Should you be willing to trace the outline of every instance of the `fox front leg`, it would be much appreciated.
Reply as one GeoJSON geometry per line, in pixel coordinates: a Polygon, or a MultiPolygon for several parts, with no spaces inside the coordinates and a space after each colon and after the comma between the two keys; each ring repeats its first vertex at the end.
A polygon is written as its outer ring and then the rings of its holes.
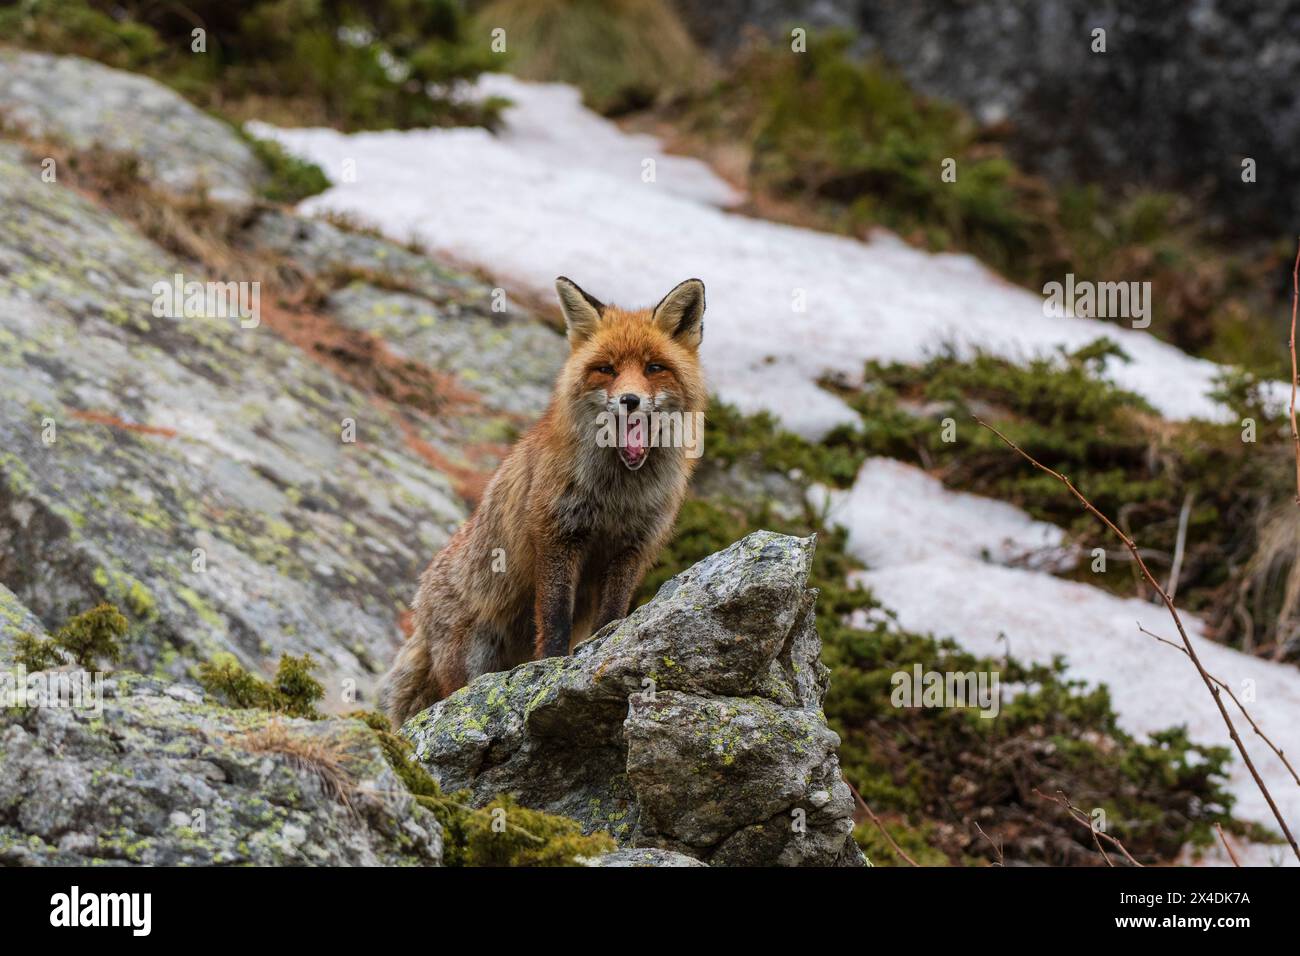
{"type": "Polygon", "coordinates": [[[566,550],[549,556],[540,562],[535,602],[536,643],[535,658],[567,655],[572,635],[575,594],[578,565],[578,552],[566,550]]]}
{"type": "Polygon", "coordinates": [[[616,555],[606,568],[602,576],[596,616],[593,629],[593,634],[612,621],[620,619],[627,615],[631,599],[643,575],[644,562],[638,549],[628,549],[616,555]]]}

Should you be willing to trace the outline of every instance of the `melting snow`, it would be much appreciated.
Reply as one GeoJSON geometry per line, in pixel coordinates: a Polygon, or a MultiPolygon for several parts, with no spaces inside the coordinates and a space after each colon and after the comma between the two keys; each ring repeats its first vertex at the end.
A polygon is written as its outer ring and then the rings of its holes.
{"type": "Polygon", "coordinates": [[[685,277],[700,276],[709,290],[704,357],[713,385],[721,396],[748,411],[768,409],[797,431],[813,437],[856,416],[814,383],[828,369],[860,381],[866,359],[917,362],[949,345],[965,352],[977,347],[1017,360],[1080,347],[1104,335],[1116,339],[1135,361],[1111,369],[1115,382],[1144,396],[1170,418],[1221,417],[1225,411],[1206,396],[1219,369],[1140,332],[1096,320],[1043,315],[1043,298],[996,278],[968,255],[929,255],[883,233],[869,243],[741,216],[718,208],[736,200],[736,192],[698,161],[666,155],[651,137],[629,135],[583,108],[574,89],[495,75],[481,80],[482,91],[514,100],[500,135],[467,128],[345,134],[326,129],[279,129],[252,123],[249,130],[319,164],[337,185],[303,204],[304,211],[350,212],[402,240],[418,235],[426,244],[547,296],[557,275],[568,275],[598,298],[626,305],[650,305],[685,277]],[[654,163],[654,182],[642,181],[648,161],[654,163]]]}

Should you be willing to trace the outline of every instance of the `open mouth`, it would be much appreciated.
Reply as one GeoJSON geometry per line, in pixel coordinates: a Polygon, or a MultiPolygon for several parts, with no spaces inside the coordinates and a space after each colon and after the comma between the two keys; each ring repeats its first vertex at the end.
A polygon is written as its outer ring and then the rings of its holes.
{"type": "Polygon", "coordinates": [[[646,439],[647,426],[644,416],[638,415],[624,419],[618,449],[619,456],[625,466],[631,470],[636,470],[642,467],[648,457],[649,449],[646,439]]]}

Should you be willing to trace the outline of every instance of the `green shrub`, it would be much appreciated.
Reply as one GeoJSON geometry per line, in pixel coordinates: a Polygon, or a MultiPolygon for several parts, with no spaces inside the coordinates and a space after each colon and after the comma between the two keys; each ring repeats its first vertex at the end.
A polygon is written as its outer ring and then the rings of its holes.
{"type": "Polygon", "coordinates": [[[101,659],[116,663],[122,661],[123,651],[120,642],[129,629],[129,622],[113,604],[103,603],[70,619],[49,638],[40,638],[28,633],[19,634],[15,640],[15,659],[30,671],[39,671],[61,666],[70,661],[85,670],[93,670],[101,659]]]}
{"type": "Polygon", "coordinates": [[[52,640],[40,638],[30,633],[20,633],[14,637],[14,660],[29,672],[36,672],[56,668],[66,663],[66,659],[58,647],[52,640]]]}
{"type": "Polygon", "coordinates": [[[494,100],[475,102],[453,94],[453,87],[496,65],[485,38],[467,35],[459,4],[453,0],[262,0],[236,4],[218,0],[193,0],[183,6],[134,0],[27,0],[0,11],[0,36],[13,43],[63,54],[81,54],[120,68],[147,73],[171,85],[201,105],[240,120],[253,116],[289,124],[320,124],[352,129],[495,123],[501,104],[494,100]],[[195,25],[205,29],[206,52],[192,51],[195,25]]]}
{"type": "Polygon", "coordinates": [[[245,135],[246,140],[267,172],[268,181],[262,189],[262,196],[270,201],[291,205],[311,196],[321,193],[330,187],[330,182],[318,165],[290,155],[278,143],[245,135]]]}
{"type": "Polygon", "coordinates": [[[197,680],[207,692],[234,708],[258,708],[295,717],[319,719],[316,703],[324,697],[324,687],[311,675],[317,664],[310,656],[281,655],[274,681],[269,682],[248,672],[232,654],[222,652],[197,667],[197,680]]]}
{"type": "MultiPolygon", "coordinates": [[[[856,454],[892,456],[941,474],[947,486],[1015,503],[1033,516],[1062,526],[1085,552],[1100,546],[1115,554],[1122,547],[1059,481],[1033,468],[973,419],[978,414],[1037,460],[1067,476],[1102,511],[1135,535],[1157,577],[1168,572],[1176,549],[1181,511],[1188,508],[1178,603],[1206,616],[1222,640],[1248,646],[1288,640],[1287,578],[1295,564],[1293,551],[1276,547],[1286,530],[1271,514],[1294,495],[1294,460],[1278,415],[1265,409],[1257,378],[1243,373],[1226,374],[1217,393],[1241,418],[1227,424],[1164,422],[1140,397],[1114,386],[1101,377],[1108,362],[1127,360],[1111,341],[1103,339],[1075,352],[1018,365],[983,353],[964,360],[943,354],[919,366],[867,363],[864,387],[836,389],[861,416],[861,425],[842,439],[856,454]],[[1243,441],[1242,417],[1257,422],[1255,442],[1243,441]],[[955,430],[955,442],[946,440],[946,419],[955,430]]],[[[1074,576],[1125,595],[1148,592],[1131,563],[1120,556],[1096,570],[1091,559],[1082,561],[1074,576]]],[[[1282,657],[1300,657],[1295,641],[1280,648],[1282,657]]]]}

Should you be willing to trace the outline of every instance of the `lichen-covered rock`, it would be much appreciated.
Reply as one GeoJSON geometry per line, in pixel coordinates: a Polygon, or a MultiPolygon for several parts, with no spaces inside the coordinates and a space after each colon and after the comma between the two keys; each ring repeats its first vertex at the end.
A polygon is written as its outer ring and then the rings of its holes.
{"type": "Polygon", "coordinates": [[[182,676],[193,662],[227,650],[252,669],[273,666],[280,653],[311,653],[319,660],[336,704],[345,685],[363,691],[387,662],[399,638],[398,621],[415,576],[466,512],[449,479],[422,459],[395,418],[264,325],[245,329],[237,319],[153,315],[151,286],[190,270],[66,187],[41,183],[25,155],[0,146],[0,577],[49,628],[105,599],[118,605],[136,624],[126,649],[131,667],[182,676]],[[356,442],[344,441],[344,420],[355,421],[356,442]]]}
{"type": "Polygon", "coordinates": [[[505,791],[525,805],[579,819],[587,830],[608,830],[626,848],[666,848],[717,865],[825,865],[862,860],[851,839],[853,801],[837,763],[838,738],[826,725],[821,705],[828,681],[812,616],[816,593],[805,587],[815,541],[758,531],[669,580],[651,601],[582,644],[568,657],[531,662],[504,673],[485,675],[409,721],[402,731],[414,744],[417,758],[446,789],[468,789],[480,804],[505,791]]]}
{"type": "MultiPolygon", "coordinates": [[[[569,353],[565,339],[497,289],[449,269],[433,259],[362,232],[341,230],[330,223],[269,211],[260,216],[247,237],[261,249],[278,251],[313,273],[348,280],[329,296],[328,309],[345,326],[380,337],[394,353],[456,378],[463,386],[473,390],[487,408],[513,417],[516,427],[537,417],[548,402],[554,378],[569,353]]],[[[503,440],[499,418],[483,414],[484,432],[465,436],[468,443],[503,440]]]]}
{"type": "Polygon", "coordinates": [[[180,677],[217,652],[231,652],[248,669],[268,673],[282,654],[312,654],[328,692],[323,709],[344,712],[364,703],[401,639],[400,623],[420,571],[467,514],[473,481],[487,476],[513,433],[541,408],[536,399],[562,360],[563,338],[517,307],[507,317],[490,312],[491,288],[385,241],[275,212],[245,237],[329,287],[332,269],[347,261],[373,272],[372,281],[341,288],[313,318],[343,346],[386,348],[363,337],[380,315],[418,382],[430,384],[429,408],[407,405],[301,340],[296,345],[268,321],[247,328],[236,318],[155,315],[153,287],[179,273],[188,281],[255,281],[255,276],[199,274],[66,185],[41,181],[39,158],[0,142],[0,578],[51,631],[72,616],[107,599],[132,620],[125,664],[138,671],[180,677]],[[473,382],[453,375],[453,352],[440,353],[447,370],[428,366],[426,327],[471,353],[495,337],[496,365],[479,365],[473,382]],[[517,380],[515,408],[503,397],[517,380]],[[401,281],[401,292],[373,284],[401,281]]]}
{"type": "Polygon", "coordinates": [[[143,176],[156,186],[179,195],[204,190],[210,200],[242,210],[254,204],[264,173],[247,143],[230,127],[199,110],[175,92],[149,78],[111,68],[86,59],[12,50],[0,52],[0,105],[9,120],[35,136],[48,136],[79,150],[99,146],[138,158],[143,176]]]}
{"type": "Polygon", "coordinates": [[[0,708],[0,865],[144,864],[149,865],[439,865],[443,833],[433,814],[415,801],[390,768],[371,729],[358,720],[332,719],[317,722],[276,717],[261,711],[231,710],[207,703],[195,687],[123,673],[104,677],[101,710],[46,705],[0,708]]]}
{"type": "Polygon", "coordinates": [[[589,861],[587,865],[595,867],[625,868],[646,867],[702,867],[708,865],[693,857],[667,850],[652,848],[625,848],[601,856],[589,861]]]}
{"type": "Polygon", "coordinates": [[[19,635],[28,634],[37,638],[46,638],[48,635],[43,625],[12,591],[0,583],[0,668],[8,667],[13,664],[14,641],[19,635]]]}

